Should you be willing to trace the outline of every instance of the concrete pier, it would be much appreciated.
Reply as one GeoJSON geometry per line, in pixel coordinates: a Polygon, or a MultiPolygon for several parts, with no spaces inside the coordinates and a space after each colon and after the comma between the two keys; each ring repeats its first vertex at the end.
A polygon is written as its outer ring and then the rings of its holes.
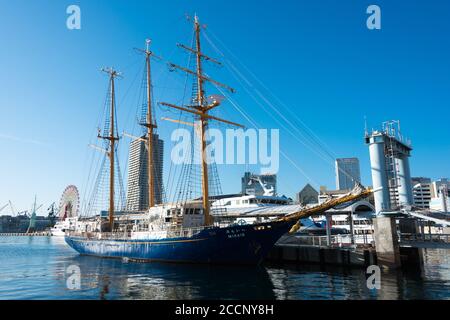
{"type": "MultiPolygon", "coordinates": [[[[415,247],[400,247],[400,255],[401,263],[402,267],[412,267],[418,270],[423,270],[423,264],[424,266],[423,257],[423,253],[422,249],[415,247]]],[[[399,219],[398,224],[400,234],[407,234],[413,236],[417,236],[421,234],[421,229],[420,231],[418,220],[414,218],[403,217],[399,219]]]]}
{"type": "Polygon", "coordinates": [[[366,267],[377,263],[376,252],[372,249],[357,250],[337,248],[328,247],[306,246],[294,244],[276,244],[265,260],[272,262],[297,263],[305,263],[325,265],[330,265],[354,267],[366,268],[366,267]]]}
{"type": "Polygon", "coordinates": [[[373,219],[374,231],[374,237],[377,255],[378,265],[385,268],[392,269],[396,269],[401,267],[401,263],[400,250],[399,246],[397,233],[396,228],[396,223],[395,218],[391,217],[380,216],[373,219]]]}

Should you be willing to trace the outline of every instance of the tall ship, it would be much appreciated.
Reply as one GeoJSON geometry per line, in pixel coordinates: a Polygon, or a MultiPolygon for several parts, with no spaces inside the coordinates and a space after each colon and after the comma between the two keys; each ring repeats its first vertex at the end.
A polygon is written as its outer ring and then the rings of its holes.
{"type": "MultiPolygon", "coordinates": [[[[300,220],[314,214],[322,212],[339,204],[365,197],[371,192],[358,185],[354,190],[344,197],[332,200],[313,208],[306,208],[281,215],[270,215],[274,218],[264,221],[256,220],[252,223],[221,223],[214,209],[224,209],[217,205],[211,206],[215,201],[210,192],[211,172],[208,168],[209,163],[207,157],[207,128],[214,121],[237,127],[242,125],[211,115],[210,111],[219,107],[221,103],[220,99],[206,97],[205,83],[208,82],[233,92],[232,88],[214,80],[204,73],[202,64],[204,60],[219,63],[203,53],[201,46],[201,27],[198,17],[193,18],[194,31],[193,47],[177,45],[194,56],[195,70],[189,69],[170,63],[170,67],[193,76],[194,80],[195,95],[191,105],[181,106],[170,103],[159,103],[164,106],[194,116],[198,139],[201,177],[201,198],[179,202],[157,203],[155,197],[156,176],[153,156],[154,140],[154,131],[157,127],[152,106],[151,59],[154,54],[150,49],[150,41],[142,52],[145,56],[146,68],[146,120],[140,123],[147,132],[141,139],[145,141],[147,151],[148,199],[148,209],[138,214],[130,214],[115,211],[115,164],[117,143],[119,139],[116,126],[115,79],[121,74],[112,68],[103,70],[109,74],[109,93],[110,97],[108,130],[97,137],[106,141],[106,153],[109,160],[109,209],[107,214],[78,224],[77,230],[65,232],[65,242],[81,254],[101,257],[122,258],[140,261],[161,261],[181,263],[242,264],[260,264],[280,237],[288,232],[296,232],[301,226],[300,220]]],[[[267,210],[272,211],[276,210],[276,200],[273,206],[267,206],[267,210]]]]}

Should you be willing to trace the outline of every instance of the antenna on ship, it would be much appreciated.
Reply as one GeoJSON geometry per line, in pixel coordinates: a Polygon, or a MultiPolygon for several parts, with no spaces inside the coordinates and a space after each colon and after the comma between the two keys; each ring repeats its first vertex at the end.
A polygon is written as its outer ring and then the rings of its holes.
{"type": "Polygon", "coordinates": [[[112,68],[102,68],[102,71],[106,73],[110,76],[110,116],[110,126],[109,135],[103,137],[99,132],[98,138],[110,141],[110,146],[107,154],[110,160],[110,177],[109,200],[109,231],[112,232],[114,224],[114,169],[115,147],[115,142],[119,140],[119,137],[115,135],[115,84],[114,79],[122,75],[112,68]]]}
{"type": "Polygon", "coordinates": [[[207,76],[203,73],[202,66],[202,60],[206,60],[221,66],[220,62],[203,54],[201,50],[200,35],[201,27],[197,15],[195,15],[194,20],[195,42],[195,48],[191,48],[181,44],[177,44],[177,46],[196,55],[196,70],[194,71],[169,62],[170,69],[177,69],[194,76],[197,81],[197,96],[192,106],[183,107],[168,103],[162,102],[159,104],[190,113],[199,116],[199,125],[201,141],[200,146],[201,156],[202,162],[201,166],[202,180],[202,193],[203,209],[205,220],[205,225],[212,225],[213,222],[210,213],[209,194],[208,175],[208,171],[206,155],[206,131],[209,120],[215,120],[239,127],[244,127],[241,125],[233,122],[209,115],[208,112],[212,109],[219,106],[221,102],[219,98],[213,98],[212,103],[208,104],[205,98],[204,81],[210,82],[231,92],[234,93],[234,89],[207,76]]]}
{"type": "Polygon", "coordinates": [[[148,156],[148,162],[147,160],[148,168],[147,167],[148,174],[148,200],[149,198],[148,207],[150,208],[155,205],[155,195],[154,191],[155,185],[155,178],[153,152],[153,133],[157,126],[156,121],[154,121],[152,113],[152,100],[151,91],[152,87],[151,82],[151,66],[150,61],[152,56],[161,59],[161,58],[155,55],[150,49],[151,40],[146,38],[146,49],[136,49],[136,50],[145,54],[146,58],[146,70],[147,92],[147,110],[146,121],[139,124],[147,128],[147,139],[146,137],[148,156]]]}

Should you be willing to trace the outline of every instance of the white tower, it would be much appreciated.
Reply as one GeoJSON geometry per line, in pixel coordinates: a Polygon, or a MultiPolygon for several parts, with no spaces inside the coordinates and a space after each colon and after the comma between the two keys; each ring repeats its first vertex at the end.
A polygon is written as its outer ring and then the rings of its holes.
{"type": "Polygon", "coordinates": [[[374,195],[376,212],[378,213],[382,212],[399,210],[401,207],[413,205],[413,195],[409,163],[409,158],[412,148],[408,142],[404,142],[400,132],[400,125],[399,121],[388,121],[383,124],[383,131],[374,131],[370,134],[366,132],[365,140],[369,147],[373,187],[375,191],[374,195]]]}

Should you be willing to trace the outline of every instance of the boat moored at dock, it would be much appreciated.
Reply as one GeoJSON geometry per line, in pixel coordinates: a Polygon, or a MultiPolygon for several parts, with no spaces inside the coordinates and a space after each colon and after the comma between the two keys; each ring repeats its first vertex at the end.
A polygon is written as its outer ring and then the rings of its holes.
{"type": "MultiPolygon", "coordinates": [[[[194,77],[192,105],[180,106],[169,103],[159,103],[166,107],[191,114],[194,118],[192,125],[198,134],[201,178],[201,198],[194,200],[184,199],[175,203],[157,204],[155,194],[155,185],[158,185],[153,156],[153,143],[154,131],[157,127],[153,114],[150,60],[154,54],[150,49],[150,40],[145,50],[139,50],[146,56],[146,117],[140,124],[146,130],[146,134],[138,139],[145,142],[147,154],[148,207],[146,211],[135,216],[129,214],[122,216],[116,214],[115,190],[116,164],[116,149],[119,138],[116,125],[115,78],[121,74],[112,68],[103,69],[109,76],[109,105],[103,133],[97,137],[105,141],[105,148],[100,148],[109,158],[109,207],[107,221],[101,215],[97,218],[79,221],[76,231],[66,232],[65,241],[80,254],[104,257],[122,258],[134,260],[225,264],[260,264],[281,236],[289,231],[295,232],[299,229],[301,219],[330,208],[335,205],[363,197],[368,191],[359,187],[349,193],[346,197],[323,204],[316,208],[300,209],[285,213],[281,216],[268,212],[273,219],[244,224],[222,223],[211,204],[213,198],[210,194],[211,185],[214,180],[206,150],[208,145],[207,128],[213,121],[242,128],[242,125],[210,115],[210,110],[215,109],[221,104],[221,99],[213,96],[208,99],[205,93],[204,84],[208,82],[234,93],[234,89],[214,80],[205,74],[202,67],[203,59],[217,64],[217,61],[205,55],[201,49],[200,38],[201,25],[197,16],[194,17],[194,48],[177,45],[195,57],[195,71],[169,63],[170,69],[180,71],[194,77]]],[[[260,202],[269,210],[276,210],[276,206],[284,206],[289,200],[266,196],[260,202]]],[[[257,207],[258,198],[254,198],[257,207]]]]}

